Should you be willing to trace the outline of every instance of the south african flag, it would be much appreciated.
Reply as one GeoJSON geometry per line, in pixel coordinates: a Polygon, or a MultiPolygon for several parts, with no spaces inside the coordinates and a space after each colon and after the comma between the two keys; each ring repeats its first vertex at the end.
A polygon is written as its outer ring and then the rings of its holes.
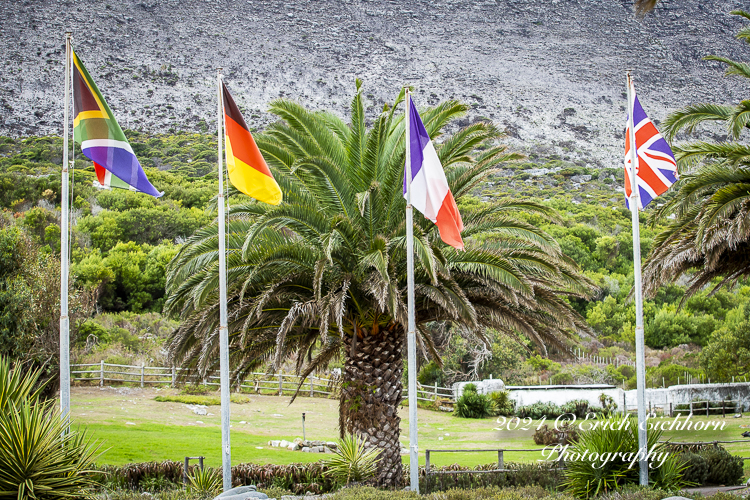
{"type": "Polygon", "coordinates": [[[128,141],[99,90],[77,55],[73,53],[74,136],[75,141],[80,144],[83,154],[95,163],[99,183],[103,186],[123,187],[158,197],[162,196],[148,180],[128,141]]]}

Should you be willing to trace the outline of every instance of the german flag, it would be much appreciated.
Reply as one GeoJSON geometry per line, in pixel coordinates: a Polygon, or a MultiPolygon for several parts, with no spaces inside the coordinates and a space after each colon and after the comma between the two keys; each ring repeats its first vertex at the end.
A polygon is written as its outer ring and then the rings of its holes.
{"type": "Polygon", "coordinates": [[[240,191],[260,201],[277,206],[282,200],[282,194],[251,134],[237,106],[231,96],[226,86],[222,82],[223,92],[223,104],[225,119],[225,138],[226,160],[229,178],[233,185],[240,191]]]}

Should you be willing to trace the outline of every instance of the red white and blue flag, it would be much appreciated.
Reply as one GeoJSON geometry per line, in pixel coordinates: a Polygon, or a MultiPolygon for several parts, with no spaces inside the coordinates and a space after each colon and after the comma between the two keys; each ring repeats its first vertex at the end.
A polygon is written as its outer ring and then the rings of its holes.
{"type": "MultiPolygon", "coordinates": [[[[675,159],[672,150],[648,117],[642,107],[635,92],[634,87],[631,83],[634,107],[631,111],[633,118],[638,165],[636,171],[636,181],[639,197],[639,209],[644,209],[655,197],[664,193],[679,178],[675,159]]],[[[629,127],[630,121],[628,120],[625,137],[625,185],[626,201],[629,208],[629,198],[632,192],[630,131],[629,127]]]]}
{"type": "MultiPolygon", "coordinates": [[[[411,171],[412,178],[411,185],[411,200],[412,206],[437,225],[441,239],[447,244],[461,250],[465,247],[460,234],[463,229],[463,225],[460,214],[448,184],[444,171],[432,142],[411,99],[407,99],[409,103],[411,171]]],[[[406,198],[406,178],[404,178],[404,195],[406,198]]]]}

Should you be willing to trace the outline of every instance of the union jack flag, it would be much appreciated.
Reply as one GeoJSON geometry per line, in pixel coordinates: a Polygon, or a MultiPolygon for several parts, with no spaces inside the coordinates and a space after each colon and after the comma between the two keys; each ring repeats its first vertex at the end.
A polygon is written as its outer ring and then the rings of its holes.
{"type": "MultiPolygon", "coordinates": [[[[678,178],[676,162],[673,154],[669,146],[644,111],[635,93],[634,87],[631,82],[631,91],[633,96],[634,108],[632,112],[638,161],[636,173],[636,181],[639,191],[639,209],[644,209],[655,197],[664,193],[678,178]]],[[[629,198],[632,192],[630,137],[629,119],[625,136],[625,185],[626,201],[629,208],[629,198]]]]}

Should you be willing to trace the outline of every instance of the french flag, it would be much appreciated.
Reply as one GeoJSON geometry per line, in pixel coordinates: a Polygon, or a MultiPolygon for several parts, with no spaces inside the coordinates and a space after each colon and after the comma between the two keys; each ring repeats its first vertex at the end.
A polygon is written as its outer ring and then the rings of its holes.
{"type": "MultiPolygon", "coordinates": [[[[461,250],[465,248],[460,234],[463,229],[463,225],[460,214],[450,189],[443,169],[431,140],[427,133],[413,101],[409,97],[408,102],[409,109],[410,131],[411,180],[410,191],[412,206],[437,225],[441,239],[447,244],[461,250]]],[[[406,198],[407,186],[405,177],[404,182],[404,197],[406,198]]]]}

